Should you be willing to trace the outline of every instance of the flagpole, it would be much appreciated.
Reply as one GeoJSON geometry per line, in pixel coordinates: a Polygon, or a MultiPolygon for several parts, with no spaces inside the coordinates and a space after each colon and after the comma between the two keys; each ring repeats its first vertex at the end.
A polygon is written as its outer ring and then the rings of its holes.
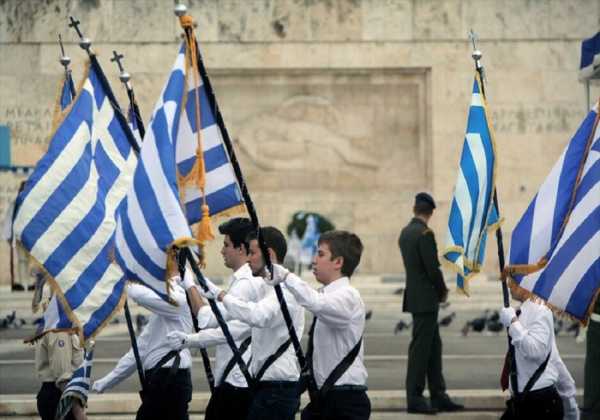
{"type": "MultiPolygon", "coordinates": [[[[496,234],[500,277],[501,281],[504,307],[507,308],[510,306],[510,299],[506,276],[503,275],[505,266],[505,257],[501,225],[497,227],[496,234]]],[[[473,47],[472,57],[475,64],[475,68],[479,75],[481,84],[481,94],[486,101],[485,86],[485,73],[483,65],[481,64],[482,52],[476,48],[476,34],[471,30],[469,34],[473,47]]],[[[509,355],[511,363],[509,374],[514,396],[518,394],[518,380],[514,346],[507,328],[507,334],[509,350],[509,355]]],[[[498,216],[500,213],[496,186],[494,184],[493,200],[498,216]]],[[[488,124],[493,123],[488,120],[488,124]]]]}
{"type": "MultiPolygon", "coordinates": [[[[232,352],[233,359],[239,367],[247,383],[249,388],[253,386],[253,379],[249,372],[248,367],[244,360],[240,351],[235,342],[218,306],[215,301],[209,299],[208,303],[225,337],[226,341],[232,352]]],[[[207,285],[203,275],[188,246],[179,250],[178,262],[182,262],[181,266],[185,266],[185,262],[188,261],[197,280],[203,290],[208,291],[207,285]]],[[[207,374],[207,379],[212,392],[214,388],[214,377],[210,368],[210,363],[205,349],[201,349],[203,352],[203,361],[207,374]]],[[[180,20],[187,14],[187,9],[185,5],[177,3],[174,9],[175,14],[180,20]]],[[[191,27],[184,27],[188,47],[192,44],[193,34],[191,27]]],[[[197,121],[198,125],[198,130],[201,130],[200,121],[197,121]]],[[[196,95],[199,95],[198,90],[196,90],[196,95]]],[[[199,101],[198,96],[195,100],[199,101]]],[[[196,117],[199,117],[198,111],[196,117]]]]}
{"type": "MultiPolygon", "coordinates": [[[[252,200],[245,181],[222,116],[220,111],[198,47],[196,42],[196,51],[198,66],[200,74],[208,101],[211,107],[216,121],[220,129],[224,143],[226,148],[249,215],[254,228],[257,232],[259,245],[267,268],[272,273],[272,264],[268,250],[260,229],[260,225],[254,204],[252,200]]],[[[296,332],[280,285],[278,283],[274,288],[290,337],[293,346],[301,368],[306,365],[306,360],[296,332]]],[[[188,36],[193,36],[191,29],[188,36]]]]}
{"type": "MultiPolygon", "coordinates": [[[[498,253],[499,267],[501,275],[504,307],[510,307],[509,292],[505,277],[501,274],[504,272],[505,263],[505,259],[502,230],[500,225],[496,230],[496,234],[498,253]]],[[[476,34],[471,30],[469,35],[473,44],[473,48],[472,57],[475,63],[475,67],[480,77],[481,85],[481,92],[484,99],[486,99],[485,86],[485,72],[481,61],[482,55],[481,51],[476,48],[476,34]]],[[[497,194],[497,190],[494,185],[493,199],[494,205],[499,215],[499,210],[497,194]]],[[[489,120],[487,124],[492,124],[489,120]]]]}
{"type": "MultiPolygon", "coordinates": [[[[145,382],[145,376],[137,343],[137,339],[134,332],[132,320],[127,298],[125,299],[124,310],[133,352],[142,389],[141,394],[144,394],[145,382]]],[[[125,86],[131,101],[133,94],[129,95],[129,90],[133,91],[129,82],[130,77],[129,73],[125,72],[120,61],[125,56],[119,55],[113,50],[114,57],[110,61],[116,62],[120,71],[120,80],[125,86]]]]}
{"type": "MultiPolygon", "coordinates": [[[[140,395],[143,399],[143,394],[145,390],[145,376],[137,343],[127,299],[125,297],[124,309],[128,330],[131,342],[141,387],[140,395]]],[[[69,26],[75,29],[80,39],[80,47],[86,51],[92,63],[96,63],[99,68],[95,55],[91,50],[91,39],[85,38],[79,28],[79,21],[70,16],[69,19],[70,21],[69,26]]],[[[120,120],[121,124],[125,127],[127,123],[123,116],[115,97],[106,78],[102,72],[97,72],[101,82],[105,85],[107,95],[115,111],[116,118],[120,120]]],[[[139,154],[140,150],[139,146],[130,132],[126,130],[127,139],[135,153],[139,154]]],[[[61,43],[61,51],[62,49],[62,41],[61,43]]],[[[61,56],[61,63],[63,61],[61,56]]],[[[64,58],[64,49],[63,56],[64,58]]]]}
{"type": "MultiPolygon", "coordinates": [[[[79,46],[85,50],[89,57],[92,65],[96,67],[99,70],[97,75],[101,83],[106,89],[106,94],[115,112],[115,118],[117,118],[122,126],[128,127],[127,121],[123,114],[114,94],[106,77],[101,69],[100,65],[95,54],[91,49],[91,40],[83,35],[79,28],[80,22],[71,16],[69,18],[70,22],[68,26],[73,28],[77,33],[80,39],[79,46]]],[[[133,150],[139,155],[140,149],[134,136],[129,128],[124,131],[128,141],[133,150]]]]}
{"type": "MultiPolygon", "coordinates": [[[[238,365],[247,382],[249,388],[251,388],[253,384],[253,379],[248,370],[248,368],[229,330],[229,328],[216,303],[213,299],[208,299],[208,303],[226,339],[227,343],[232,351],[234,360],[238,365]]],[[[183,261],[189,262],[198,282],[204,291],[209,291],[209,290],[204,277],[195,260],[189,247],[182,247],[179,252],[181,252],[183,261]]]]}
{"type": "Polygon", "coordinates": [[[75,88],[72,81],[70,77],[71,71],[69,67],[70,61],[71,63],[71,58],[65,54],[64,46],[63,46],[61,33],[58,36],[61,51],[61,55],[59,59],[60,64],[63,66],[65,74],[65,80],[67,81],[70,93],[73,99],[76,95],[75,88]]]}
{"type": "Polygon", "coordinates": [[[126,72],[121,62],[124,57],[124,54],[118,54],[116,50],[113,50],[113,56],[110,60],[116,63],[119,69],[119,78],[122,83],[126,89],[130,104],[130,108],[133,112],[133,118],[135,118],[135,123],[138,129],[141,139],[143,140],[145,134],[145,130],[144,126],[139,109],[132,86],[130,82],[131,75],[127,72],[126,72]]]}

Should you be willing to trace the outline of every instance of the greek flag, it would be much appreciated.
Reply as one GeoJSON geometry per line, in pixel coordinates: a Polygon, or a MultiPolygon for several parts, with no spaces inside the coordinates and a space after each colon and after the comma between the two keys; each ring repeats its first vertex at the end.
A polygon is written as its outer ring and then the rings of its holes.
{"type": "MultiPolygon", "coordinates": [[[[194,70],[189,63],[190,59],[188,54],[187,78],[187,86],[185,94],[180,99],[185,105],[178,116],[179,122],[175,137],[177,167],[186,216],[190,225],[203,219],[202,209],[203,201],[202,192],[195,180],[193,168],[197,164],[198,134],[200,134],[203,162],[205,170],[205,200],[208,207],[208,214],[212,216],[224,213],[230,214],[239,210],[243,205],[243,201],[234,171],[231,165],[229,155],[223,141],[222,127],[218,120],[220,116],[217,103],[211,87],[209,78],[203,65],[199,50],[187,52],[198,56],[199,77],[194,76],[194,70]],[[200,119],[200,126],[195,122],[200,119]]],[[[185,43],[180,50],[178,62],[185,63],[185,43]]]]}
{"type": "Polygon", "coordinates": [[[83,362],[79,368],[75,370],[70,380],[66,386],[61,396],[57,410],[55,420],[63,420],[70,412],[75,399],[79,400],[82,407],[85,407],[87,403],[90,386],[91,373],[93,362],[93,346],[88,350],[86,349],[83,362]]]}
{"type": "Polygon", "coordinates": [[[128,279],[143,283],[166,299],[167,295],[165,278],[167,274],[167,254],[172,245],[191,239],[192,234],[180,202],[177,180],[177,143],[183,127],[186,123],[184,93],[186,89],[185,64],[185,51],[183,47],[175,62],[173,69],[157,102],[142,145],[139,162],[126,198],[119,209],[117,218],[116,241],[116,257],[120,265],[124,270],[128,279]]]}
{"type": "Polygon", "coordinates": [[[590,306],[600,286],[600,130],[598,126],[598,103],[587,116],[554,166],[512,233],[507,271],[513,280],[512,286],[517,286],[544,300],[552,307],[583,321],[587,319],[590,306]]]}
{"type": "Polygon", "coordinates": [[[581,47],[581,52],[579,76],[579,80],[584,81],[593,77],[600,67],[600,31],[590,38],[583,40],[581,47]]]}
{"type": "Polygon", "coordinates": [[[137,160],[130,146],[134,140],[123,115],[115,108],[116,100],[96,59],[92,56],[89,69],[79,93],[67,114],[52,136],[47,153],[41,158],[17,200],[18,209],[13,227],[17,239],[47,275],[57,296],[44,319],[43,332],[72,326],[77,329],[84,342],[97,333],[115,311],[123,295],[124,279],[123,273],[117,265],[111,263],[111,250],[114,246],[115,212],[127,192],[137,160]]]}
{"type": "Polygon", "coordinates": [[[60,97],[59,101],[61,110],[63,110],[69,106],[74,98],[75,98],[76,92],[74,84],[71,73],[71,70],[66,70],[65,74],[65,78],[61,90],[60,97]]]}
{"type": "MultiPolygon", "coordinates": [[[[71,74],[71,70],[66,69],[60,92],[57,102],[57,106],[55,110],[55,121],[58,121],[66,108],[70,105],[76,94],[74,83],[71,74]]],[[[46,275],[42,272],[38,271],[36,274],[36,278],[34,294],[32,298],[32,308],[33,312],[37,312],[39,308],[42,297],[43,288],[46,282],[46,275]]],[[[40,323],[42,330],[37,329],[39,333],[43,332],[43,325],[49,325],[52,323],[47,319],[42,319],[43,322],[40,323]]],[[[61,328],[64,329],[72,328],[72,324],[68,325],[62,325],[61,328]]],[[[68,318],[64,321],[70,322],[68,318]]]]}
{"type": "Polygon", "coordinates": [[[485,99],[481,91],[480,74],[476,74],[469,113],[465,138],[460,162],[459,171],[453,197],[448,224],[447,245],[442,257],[457,274],[457,287],[468,295],[468,281],[479,271],[484,259],[487,231],[498,226],[498,213],[492,201],[495,187],[496,159],[493,133],[485,99]]]}

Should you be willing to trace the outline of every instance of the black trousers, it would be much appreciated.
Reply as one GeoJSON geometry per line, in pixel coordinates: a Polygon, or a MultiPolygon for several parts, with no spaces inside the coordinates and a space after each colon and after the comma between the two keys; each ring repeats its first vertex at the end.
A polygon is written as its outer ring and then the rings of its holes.
{"type": "Polygon", "coordinates": [[[423,394],[426,378],[431,398],[442,395],[446,392],[446,386],[442,371],[442,344],[437,321],[438,314],[437,311],[428,313],[413,313],[412,339],[409,346],[408,363],[406,381],[407,401],[408,405],[414,404],[418,400],[423,398],[423,394]]]}
{"type": "Polygon", "coordinates": [[[145,391],[142,397],[142,404],[138,410],[136,420],[188,420],[188,405],[191,400],[192,394],[192,386],[190,369],[178,369],[175,374],[171,375],[169,368],[145,370],[146,380],[147,382],[145,391]]]}
{"type": "Polygon", "coordinates": [[[524,396],[516,399],[512,397],[507,403],[507,408],[500,420],[522,420],[533,419],[556,420],[562,420],[564,415],[563,410],[562,401],[555,387],[551,386],[537,390],[531,391],[524,396]]]}
{"type": "Polygon", "coordinates": [[[319,408],[317,411],[311,402],[302,411],[301,420],[369,420],[371,412],[371,404],[365,390],[342,390],[334,388],[327,393],[326,397],[319,401],[319,408]]]}
{"type": "MultiPolygon", "coordinates": [[[[54,420],[62,392],[55,384],[54,382],[44,382],[41,387],[37,395],[37,406],[38,412],[42,420],[54,420]]],[[[66,416],[66,420],[75,420],[71,412],[66,416]]]]}
{"type": "Polygon", "coordinates": [[[298,410],[300,402],[298,382],[276,381],[263,381],[258,384],[254,392],[247,419],[250,420],[294,420],[295,415],[298,410]]]}
{"type": "Polygon", "coordinates": [[[236,387],[228,383],[224,383],[215,388],[212,394],[206,408],[205,420],[211,420],[238,419],[243,420],[247,418],[250,405],[252,401],[252,396],[251,391],[247,388],[236,387]]]}

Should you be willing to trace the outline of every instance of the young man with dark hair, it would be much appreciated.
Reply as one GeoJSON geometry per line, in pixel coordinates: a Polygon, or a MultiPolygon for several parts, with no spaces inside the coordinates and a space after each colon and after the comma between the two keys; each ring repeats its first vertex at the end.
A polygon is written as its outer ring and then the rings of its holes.
{"type": "Polygon", "coordinates": [[[409,347],[408,364],[406,380],[407,404],[407,412],[412,413],[434,414],[439,411],[457,411],[463,409],[462,405],[454,403],[446,393],[446,386],[442,371],[442,344],[437,321],[440,302],[444,302],[447,298],[448,290],[445,284],[438,259],[437,246],[433,232],[427,225],[436,207],[434,200],[429,194],[422,192],[416,195],[413,209],[414,217],[402,231],[398,241],[406,272],[406,286],[404,294],[403,311],[411,313],[413,319],[412,338],[409,347]],[[426,376],[430,394],[431,405],[423,396],[426,376]]]}
{"type": "Polygon", "coordinates": [[[344,231],[330,231],[322,234],[318,242],[318,250],[313,262],[313,272],[317,281],[324,285],[318,292],[297,276],[280,265],[274,265],[272,279],[268,283],[285,285],[298,302],[298,303],[315,315],[309,334],[309,343],[307,353],[309,369],[318,389],[318,400],[310,403],[302,412],[302,420],[316,419],[331,420],[335,419],[366,420],[370,417],[371,407],[366,391],[367,372],[364,363],[364,351],[363,338],[365,323],[365,306],[357,289],[350,285],[350,278],[359,264],[363,249],[363,245],[357,235],[344,231]]]}
{"type": "MultiPolygon", "coordinates": [[[[276,228],[269,226],[260,228],[261,233],[268,248],[270,253],[270,258],[272,262],[276,262],[282,264],[287,254],[287,242],[282,232],[276,228]]],[[[257,258],[253,267],[252,262],[250,265],[253,270],[253,275],[261,275],[264,268],[264,263],[261,263],[262,259],[262,253],[259,259],[257,258]]],[[[250,247],[250,243],[256,246],[253,248],[260,250],[258,243],[258,237],[257,232],[254,230],[249,233],[246,239],[250,247]]]]}
{"type": "MultiPolygon", "coordinates": [[[[248,413],[247,420],[293,420],[299,405],[299,383],[300,371],[297,360],[281,310],[274,289],[263,283],[268,290],[264,298],[257,302],[246,300],[230,293],[223,291],[207,279],[209,292],[201,292],[206,298],[216,300],[223,303],[223,315],[227,320],[236,319],[251,326],[252,346],[249,370],[254,379],[254,394],[248,413]]],[[[278,263],[283,262],[287,249],[285,238],[281,232],[274,227],[261,228],[261,233],[266,243],[271,260],[278,263]]],[[[250,267],[254,275],[262,274],[265,269],[265,263],[254,231],[248,235],[249,254],[248,258],[250,267]]],[[[283,293],[298,337],[302,336],[304,325],[304,311],[284,286],[283,293]]],[[[178,345],[204,346],[205,340],[203,336],[205,331],[186,337],[178,345]]],[[[209,327],[216,328],[217,324],[211,320],[209,327]]],[[[224,337],[221,332],[221,339],[224,343],[224,337]]]]}
{"type": "MultiPolygon", "coordinates": [[[[234,419],[246,419],[252,396],[246,380],[239,367],[233,360],[233,354],[220,328],[209,328],[216,325],[216,319],[210,308],[199,298],[198,325],[201,330],[198,334],[187,334],[177,331],[169,333],[168,338],[173,348],[216,346],[214,375],[216,380],[215,387],[206,409],[205,420],[234,419]]],[[[233,274],[228,279],[228,293],[240,299],[255,302],[263,297],[268,287],[260,277],[254,277],[248,263],[248,245],[247,236],[255,229],[248,218],[233,218],[219,226],[219,231],[224,237],[221,252],[225,266],[232,270],[233,274]]],[[[251,352],[250,338],[251,330],[249,324],[231,319],[227,324],[237,346],[242,353],[243,359],[248,362],[251,352]]],[[[223,311],[223,306],[219,305],[223,311]]]]}

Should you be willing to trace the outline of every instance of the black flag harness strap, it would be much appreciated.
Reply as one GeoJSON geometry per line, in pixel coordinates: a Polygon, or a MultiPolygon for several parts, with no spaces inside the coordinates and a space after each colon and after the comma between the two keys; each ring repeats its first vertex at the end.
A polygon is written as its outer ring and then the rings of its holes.
{"type": "MultiPolygon", "coordinates": [[[[317,401],[324,399],[330,391],[334,388],[335,384],[343,375],[354,362],[360,351],[363,340],[362,335],[359,340],[346,356],[338,363],[326,379],[320,389],[317,390],[315,394],[317,401]]],[[[313,382],[313,386],[316,390],[316,382],[314,379],[314,375],[312,361],[314,349],[313,339],[314,335],[314,330],[316,325],[317,317],[314,317],[309,333],[309,337],[307,349],[307,373],[313,382]]],[[[357,386],[356,389],[362,389],[362,386],[357,386]]],[[[309,392],[310,390],[310,383],[309,385],[309,392]]]]}
{"type": "MultiPolygon", "coordinates": [[[[218,383],[220,385],[222,385],[236,364],[235,356],[232,356],[228,362],[218,383]]],[[[247,337],[241,344],[239,348],[240,355],[245,354],[251,343],[251,337],[247,337]]]]}

